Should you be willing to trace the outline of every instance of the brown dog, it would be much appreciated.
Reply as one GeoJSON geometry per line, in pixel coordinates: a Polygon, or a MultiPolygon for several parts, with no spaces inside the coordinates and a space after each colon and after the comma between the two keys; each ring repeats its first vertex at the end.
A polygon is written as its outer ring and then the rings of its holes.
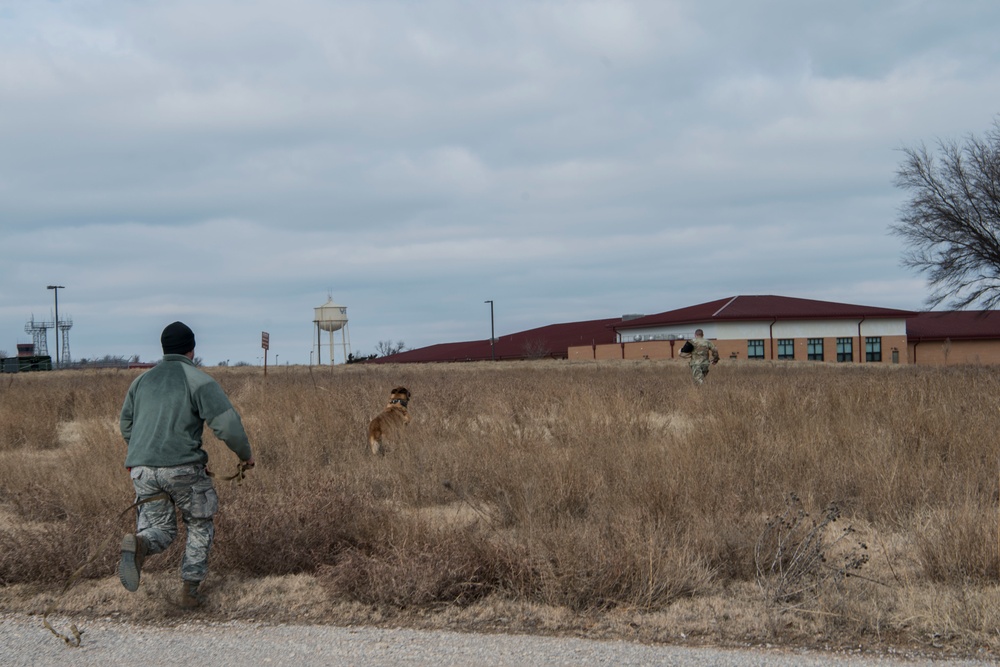
{"type": "Polygon", "coordinates": [[[410,422],[410,418],[407,407],[411,394],[407,388],[400,386],[392,389],[389,401],[381,413],[374,417],[370,422],[368,430],[369,445],[373,454],[384,455],[383,441],[384,437],[399,430],[410,422]]]}

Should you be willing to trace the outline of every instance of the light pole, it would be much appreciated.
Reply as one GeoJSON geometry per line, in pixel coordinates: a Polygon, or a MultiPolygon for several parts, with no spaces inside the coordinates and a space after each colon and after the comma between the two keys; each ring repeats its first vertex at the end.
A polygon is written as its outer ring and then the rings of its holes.
{"type": "Polygon", "coordinates": [[[491,355],[492,361],[496,361],[495,352],[495,345],[494,322],[494,304],[493,300],[487,300],[483,303],[490,303],[491,329],[491,336],[490,340],[491,346],[491,355]]]}
{"type": "Polygon", "coordinates": [[[54,291],[55,318],[56,358],[56,367],[59,367],[59,336],[60,332],[59,329],[58,306],[58,289],[63,289],[66,287],[59,285],[48,285],[47,288],[54,291]]]}

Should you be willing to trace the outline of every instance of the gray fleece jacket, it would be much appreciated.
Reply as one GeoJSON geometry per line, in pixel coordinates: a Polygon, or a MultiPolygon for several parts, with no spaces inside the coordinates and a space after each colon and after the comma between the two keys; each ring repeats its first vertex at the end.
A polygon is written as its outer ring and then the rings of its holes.
{"type": "Polygon", "coordinates": [[[206,422],[216,435],[243,461],[252,457],[252,451],[240,417],[217,382],[198,368],[185,355],[165,354],[161,363],[134,379],[128,391],[120,415],[120,431],[128,446],[125,467],[136,466],[168,467],[193,463],[207,463],[208,455],[202,447],[203,426],[206,422]]]}

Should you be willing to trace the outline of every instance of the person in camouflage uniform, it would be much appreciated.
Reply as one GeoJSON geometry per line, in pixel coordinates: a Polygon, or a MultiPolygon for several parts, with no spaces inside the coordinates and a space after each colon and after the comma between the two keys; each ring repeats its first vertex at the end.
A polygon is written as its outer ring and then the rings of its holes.
{"type": "Polygon", "coordinates": [[[218,508],[218,498],[206,466],[209,457],[201,446],[204,423],[241,459],[243,469],[254,467],[252,451],[240,417],[218,383],[194,365],[195,334],[180,321],[166,326],[160,338],[164,354],[161,362],[135,379],[128,390],[120,415],[120,431],[128,447],[125,462],[133,484],[138,504],[136,532],[127,534],[122,539],[119,578],[128,591],[137,590],[145,557],[165,550],[177,536],[176,510],[180,511],[187,531],[186,548],[181,565],[182,587],[180,605],[186,608],[198,607],[204,600],[197,588],[207,575],[207,560],[214,536],[214,515],[218,508]]]}
{"type": "Polygon", "coordinates": [[[696,329],[694,338],[686,342],[680,352],[681,358],[690,358],[690,366],[694,382],[699,385],[703,384],[705,377],[709,372],[710,366],[719,362],[719,355],[716,345],[711,341],[704,338],[703,329],[696,329]]]}

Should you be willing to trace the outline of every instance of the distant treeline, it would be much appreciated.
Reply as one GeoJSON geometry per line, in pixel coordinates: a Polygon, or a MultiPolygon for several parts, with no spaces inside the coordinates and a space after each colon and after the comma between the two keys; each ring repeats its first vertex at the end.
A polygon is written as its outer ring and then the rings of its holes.
{"type": "MultiPolygon", "coordinates": [[[[106,355],[102,358],[88,359],[82,359],[63,364],[61,369],[144,368],[152,367],[156,363],[144,363],[139,361],[138,356],[128,357],[122,356],[106,355]]],[[[0,373],[11,373],[52,370],[54,366],[50,356],[46,355],[37,355],[33,356],[0,357],[0,373]]]]}

